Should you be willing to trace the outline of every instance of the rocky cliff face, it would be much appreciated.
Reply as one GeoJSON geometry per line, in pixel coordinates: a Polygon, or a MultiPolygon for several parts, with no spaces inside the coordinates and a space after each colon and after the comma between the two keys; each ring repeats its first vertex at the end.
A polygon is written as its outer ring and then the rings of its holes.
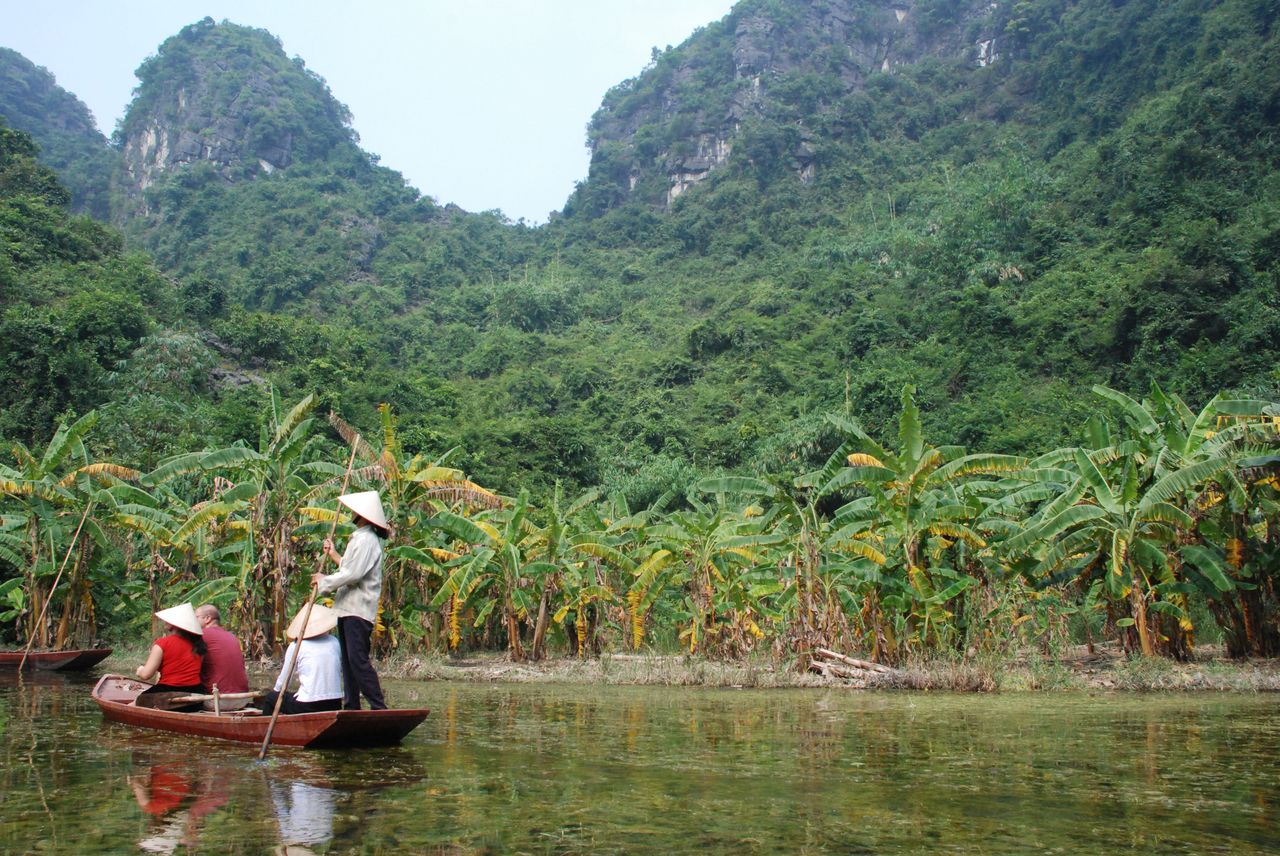
{"type": "Polygon", "coordinates": [[[588,129],[593,158],[589,180],[606,206],[637,196],[666,206],[731,159],[746,123],[762,118],[791,127],[785,149],[777,153],[802,181],[813,180],[817,170],[810,125],[827,110],[865,86],[869,78],[932,58],[981,68],[1000,61],[1004,47],[1001,35],[1008,16],[994,0],[744,0],[726,18],[701,30],[680,47],[660,55],[642,75],[611,90],[588,129]]]}
{"type": "Polygon", "coordinates": [[[307,70],[300,59],[288,60],[278,40],[267,32],[205,18],[164,42],[157,53],[138,68],[139,86],[118,137],[132,191],[146,190],[163,174],[199,163],[208,163],[227,181],[248,178],[286,168],[298,161],[323,159],[334,147],[354,142],[348,110],[331,96],[322,79],[307,70]]]}

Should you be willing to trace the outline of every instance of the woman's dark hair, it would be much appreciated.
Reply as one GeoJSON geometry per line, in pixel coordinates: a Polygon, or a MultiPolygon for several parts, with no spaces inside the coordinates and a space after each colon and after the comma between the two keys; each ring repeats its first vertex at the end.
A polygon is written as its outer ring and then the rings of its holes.
{"type": "Polygon", "coordinates": [[[201,635],[193,633],[182,628],[174,627],[175,633],[189,642],[194,653],[203,657],[207,652],[207,647],[201,635]]]}
{"type": "Polygon", "coordinates": [[[354,512],[353,516],[355,525],[358,528],[363,525],[369,525],[381,539],[385,540],[390,536],[390,531],[378,525],[358,514],[354,512]]]}

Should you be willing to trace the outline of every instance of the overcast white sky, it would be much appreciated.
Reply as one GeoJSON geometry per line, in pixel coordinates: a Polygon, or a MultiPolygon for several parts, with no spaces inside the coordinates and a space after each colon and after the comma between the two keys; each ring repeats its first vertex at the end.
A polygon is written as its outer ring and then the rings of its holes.
{"type": "Polygon", "coordinates": [[[399,171],[422,193],[476,212],[500,208],[510,219],[540,223],[561,206],[588,170],[584,128],[608,88],[641,72],[654,48],[680,44],[697,29],[726,15],[733,0],[367,0],[359,3],[334,0],[128,0],[124,2],[77,0],[0,0],[0,42],[53,73],[59,84],[85,102],[108,137],[123,114],[137,81],[132,72],[168,37],[206,16],[265,29],[280,38],[288,56],[299,56],[326,81],[335,97],[349,107],[363,148],[380,156],[382,164],[399,171]]]}

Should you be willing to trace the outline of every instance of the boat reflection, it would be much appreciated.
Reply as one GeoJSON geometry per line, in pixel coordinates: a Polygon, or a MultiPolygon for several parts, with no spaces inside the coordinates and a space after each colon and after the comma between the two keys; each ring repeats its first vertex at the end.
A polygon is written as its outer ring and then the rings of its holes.
{"type": "Polygon", "coordinates": [[[389,787],[409,786],[425,777],[423,769],[405,753],[397,751],[377,753],[376,760],[363,753],[300,754],[279,756],[263,763],[241,747],[217,755],[209,752],[208,744],[194,743],[184,749],[172,746],[133,749],[125,780],[137,806],[140,825],[136,843],[142,852],[165,854],[189,852],[272,852],[297,856],[327,852],[335,846],[335,821],[339,817],[336,836],[344,841],[360,842],[365,813],[356,808],[363,794],[389,787]]]}

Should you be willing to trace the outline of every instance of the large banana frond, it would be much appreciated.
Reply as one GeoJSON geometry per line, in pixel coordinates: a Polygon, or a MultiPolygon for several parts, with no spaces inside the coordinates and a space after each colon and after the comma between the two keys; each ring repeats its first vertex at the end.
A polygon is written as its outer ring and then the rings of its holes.
{"type": "Polygon", "coordinates": [[[826,542],[829,548],[841,553],[862,558],[870,561],[879,566],[884,566],[888,560],[884,553],[872,545],[862,540],[852,538],[845,540],[834,540],[826,542]]]}
{"type": "Polygon", "coordinates": [[[1211,550],[1203,545],[1188,545],[1182,549],[1182,554],[1194,568],[1208,580],[1218,592],[1225,593],[1235,589],[1236,585],[1232,578],[1234,570],[1211,550]]]}
{"type": "Polygon", "coordinates": [[[911,384],[905,384],[901,396],[902,409],[899,423],[899,451],[906,459],[906,466],[914,469],[921,457],[923,450],[923,436],[918,407],[914,401],[915,386],[911,384]]]}
{"type": "Polygon", "coordinates": [[[589,540],[584,540],[592,536],[582,536],[583,540],[579,541],[575,539],[572,543],[572,549],[579,553],[599,559],[609,566],[616,568],[623,572],[634,575],[638,572],[635,561],[624,552],[613,546],[589,540]]]}
{"type": "Polygon", "coordinates": [[[490,524],[476,521],[448,511],[439,511],[426,521],[427,525],[437,528],[454,538],[468,544],[496,543],[501,541],[501,536],[497,529],[490,524]]]}
{"type": "Polygon", "coordinates": [[[1098,533],[1091,528],[1084,528],[1071,533],[1050,547],[1032,572],[1033,576],[1043,577],[1054,573],[1065,563],[1081,556],[1095,556],[1098,550],[1098,533]]]}
{"type": "Polygon", "coordinates": [[[1006,540],[1003,545],[1005,551],[1014,554],[1025,552],[1040,542],[1051,542],[1066,532],[1094,520],[1105,518],[1108,512],[1096,505],[1074,505],[1064,510],[1055,516],[1035,526],[1029,527],[1016,536],[1006,540]]]}
{"type": "Polygon", "coordinates": [[[699,481],[694,485],[694,489],[702,493],[721,495],[752,496],[766,496],[771,498],[777,496],[777,489],[770,483],[761,479],[737,476],[726,476],[724,477],[706,478],[699,481]]]}
{"type": "Polygon", "coordinates": [[[462,554],[436,547],[426,547],[422,548],[410,545],[400,545],[387,549],[387,555],[391,557],[407,559],[422,565],[442,565],[460,558],[462,554]]]}
{"type": "Polygon", "coordinates": [[[1232,463],[1229,459],[1219,458],[1200,462],[1170,473],[1162,478],[1148,489],[1139,504],[1138,513],[1143,514],[1154,505],[1174,498],[1206,481],[1213,479],[1232,468],[1232,463]]]}
{"type": "Polygon", "coordinates": [[[955,540],[962,540],[974,547],[980,549],[987,546],[986,542],[978,535],[968,527],[959,524],[939,522],[927,526],[927,532],[955,540]]]}
{"type": "Polygon", "coordinates": [[[1119,498],[1089,455],[1083,450],[1077,449],[1074,455],[1074,460],[1082,478],[1092,491],[1098,503],[1110,513],[1117,513],[1120,508],[1119,498]]]}
{"type": "Polygon", "coordinates": [[[1159,522],[1191,530],[1195,525],[1195,519],[1181,508],[1166,502],[1156,502],[1135,515],[1138,520],[1145,522],[1159,522]]]}
{"type": "Polygon", "coordinates": [[[78,468],[65,476],[58,484],[62,487],[69,487],[75,484],[80,476],[87,476],[109,484],[114,480],[125,481],[135,481],[140,477],[140,473],[134,469],[119,465],[104,462],[90,464],[78,468]]]}
{"type": "Polygon", "coordinates": [[[856,467],[847,467],[838,471],[818,492],[818,496],[827,496],[850,486],[859,484],[864,486],[885,484],[896,480],[897,476],[892,470],[882,467],[860,466],[856,467]]]}
{"type": "Polygon", "coordinates": [[[472,481],[463,478],[435,479],[426,476],[440,468],[432,468],[414,476],[413,481],[422,485],[424,497],[439,499],[451,504],[461,503],[473,508],[495,510],[504,507],[502,498],[472,481]]]}
{"type": "Polygon", "coordinates": [[[953,460],[939,468],[935,475],[938,479],[947,481],[958,478],[977,474],[990,475],[1005,473],[1020,473],[1029,467],[1029,459],[1019,456],[995,454],[972,454],[953,460]]]}
{"type": "Polygon", "coordinates": [[[347,448],[355,448],[357,457],[367,461],[372,461],[378,458],[377,453],[373,450],[356,429],[331,410],[327,416],[328,421],[343,440],[347,448]]]}
{"type": "Polygon", "coordinates": [[[297,428],[316,404],[315,394],[308,394],[295,405],[284,417],[278,421],[272,442],[273,447],[277,446],[297,428]]]}
{"type": "Polygon", "coordinates": [[[212,524],[218,519],[234,513],[243,507],[241,503],[231,503],[218,501],[206,504],[194,513],[173,533],[172,543],[182,543],[194,533],[212,524]]]}
{"type": "Polygon", "coordinates": [[[648,590],[662,571],[668,567],[676,560],[676,555],[665,549],[658,549],[647,558],[634,570],[635,578],[632,585],[632,589],[648,590]]]}
{"type": "Polygon", "coordinates": [[[1096,394],[1120,407],[1128,421],[1143,435],[1153,436],[1159,433],[1159,426],[1148,410],[1139,403],[1123,393],[1101,385],[1095,385],[1091,390],[1096,394]]]}
{"type": "Polygon", "coordinates": [[[67,455],[74,451],[83,450],[82,439],[98,421],[98,411],[91,411],[74,422],[70,427],[60,425],[41,459],[40,469],[43,473],[50,474],[58,468],[67,455]]]}
{"type": "Polygon", "coordinates": [[[861,452],[847,454],[846,460],[849,466],[865,466],[884,467],[885,465],[881,460],[872,455],[861,452]]]}
{"type": "Polygon", "coordinates": [[[15,496],[35,497],[50,500],[59,492],[45,481],[10,477],[0,474],[0,493],[15,496]]]}

